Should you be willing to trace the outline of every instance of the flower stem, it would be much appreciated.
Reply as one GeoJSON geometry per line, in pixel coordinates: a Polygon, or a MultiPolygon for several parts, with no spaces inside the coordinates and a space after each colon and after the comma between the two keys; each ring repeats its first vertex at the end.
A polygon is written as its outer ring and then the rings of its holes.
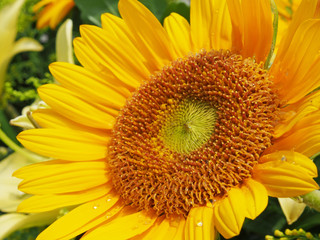
{"type": "Polygon", "coordinates": [[[320,212],[320,192],[319,190],[315,190],[307,194],[300,196],[305,204],[310,207],[320,212]]]}
{"type": "Polygon", "coordinates": [[[273,15],[274,13],[273,28],[273,37],[271,46],[270,51],[264,66],[265,69],[269,69],[270,68],[272,64],[272,60],[275,47],[276,43],[278,28],[278,12],[276,4],[274,0],[271,0],[271,8],[273,15]]]}

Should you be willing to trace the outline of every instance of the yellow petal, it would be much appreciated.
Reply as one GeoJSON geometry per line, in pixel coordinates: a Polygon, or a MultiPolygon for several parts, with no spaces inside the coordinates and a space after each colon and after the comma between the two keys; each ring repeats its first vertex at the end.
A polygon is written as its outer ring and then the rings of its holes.
{"type": "Polygon", "coordinates": [[[121,205],[119,205],[119,197],[113,193],[98,199],[79,206],[60,218],[52,224],[40,234],[37,238],[37,240],[68,240],[100,224],[105,221],[106,221],[121,210],[121,205]]]}
{"type": "Polygon", "coordinates": [[[306,206],[304,203],[299,203],[294,200],[290,198],[278,198],[281,208],[286,218],[288,224],[290,225],[293,223],[300,217],[304,210],[306,206]]]}
{"type": "Polygon", "coordinates": [[[216,237],[216,232],[214,224],[213,215],[214,213],[213,208],[210,203],[208,206],[199,207],[195,207],[191,209],[189,213],[186,221],[185,232],[185,240],[214,240],[216,237]]]}
{"type": "Polygon", "coordinates": [[[260,158],[259,161],[261,163],[273,162],[276,165],[280,165],[284,162],[286,162],[290,164],[298,166],[301,170],[305,171],[310,177],[317,177],[318,173],[317,172],[317,168],[313,161],[304,155],[300,153],[291,151],[277,151],[270,154],[265,155],[260,158]]]}
{"type": "Polygon", "coordinates": [[[95,71],[100,72],[102,72],[108,76],[106,76],[107,78],[106,79],[112,78],[113,76],[108,70],[107,74],[106,71],[99,63],[95,61],[95,59],[91,57],[91,51],[88,51],[86,44],[82,38],[78,37],[73,40],[74,50],[76,57],[84,68],[95,71]]]}
{"type": "Polygon", "coordinates": [[[36,195],[29,198],[23,201],[19,206],[19,212],[43,212],[68,206],[77,205],[81,204],[85,202],[91,201],[101,197],[110,192],[112,188],[112,183],[108,182],[97,187],[86,190],[76,192],[72,192],[63,194],[47,195],[36,195]]]}
{"type": "Polygon", "coordinates": [[[270,71],[275,76],[274,80],[279,89],[279,93],[283,99],[287,101],[287,103],[293,103],[298,101],[318,86],[318,83],[320,79],[320,62],[319,64],[320,57],[318,53],[320,49],[319,43],[320,39],[320,19],[314,19],[308,20],[301,24],[294,35],[290,44],[285,50],[285,54],[281,56],[277,55],[270,71]]]}
{"type": "Polygon", "coordinates": [[[120,109],[124,106],[127,96],[123,94],[125,91],[123,86],[115,81],[107,80],[103,77],[96,73],[86,69],[82,67],[71,64],[65,63],[54,63],[49,66],[50,71],[53,75],[59,82],[62,86],[68,89],[81,95],[87,96],[88,99],[92,99],[92,102],[107,106],[116,109],[120,109]]]}
{"type": "Polygon", "coordinates": [[[44,0],[46,1],[41,1],[36,5],[34,6],[33,11],[38,11],[41,7],[45,6],[37,16],[38,19],[36,27],[39,29],[49,26],[53,30],[58,24],[67,14],[73,7],[75,4],[73,0],[62,0],[48,1],[44,0]]]}
{"type": "Polygon", "coordinates": [[[131,238],[131,240],[164,240],[162,239],[171,240],[177,240],[177,239],[181,240],[183,239],[181,235],[179,235],[181,231],[182,227],[184,230],[185,221],[184,217],[181,217],[175,216],[169,219],[166,218],[166,216],[161,216],[163,217],[158,217],[158,218],[152,227],[143,233],[135,237],[131,238]]]}
{"type": "Polygon", "coordinates": [[[281,163],[277,161],[268,162],[256,165],[254,169],[254,179],[255,179],[263,184],[267,190],[269,195],[273,197],[293,197],[305,194],[319,188],[318,184],[299,166],[285,161],[281,163]]]}
{"type": "Polygon", "coordinates": [[[57,160],[53,160],[24,167],[15,172],[14,176],[26,179],[19,184],[19,190],[32,194],[47,194],[64,193],[76,191],[81,191],[90,189],[106,183],[109,181],[110,177],[107,171],[104,161],[76,162],[69,162],[57,160]]]}
{"type": "MultiPolygon", "coordinates": [[[[299,101],[284,108],[282,114],[287,114],[288,116],[285,120],[277,125],[275,131],[274,136],[278,138],[282,135],[286,133],[292,128],[300,121],[302,120],[308,115],[319,110],[320,108],[320,91],[316,91],[304,97],[299,101]]],[[[304,127],[311,126],[309,125],[305,125],[304,127]]],[[[294,128],[297,129],[302,128],[300,127],[298,128],[294,128]]]]}
{"type": "Polygon", "coordinates": [[[157,218],[157,215],[153,213],[148,213],[144,212],[138,212],[129,214],[122,216],[118,216],[113,220],[94,229],[87,232],[82,238],[82,240],[94,240],[103,238],[104,236],[108,236],[108,238],[115,240],[123,240],[131,238],[137,235],[142,233],[147,230],[153,225],[157,218]],[[124,228],[125,225],[125,230],[124,228]]]}
{"type": "Polygon", "coordinates": [[[301,129],[312,126],[320,125],[320,113],[319,111],[315,111],[301,119],[295,124],[290,132],[291,133],[292,133],[301,129]]]}
{"type": "Polygon", "coordinates": [[[139,1],[135,0],[119,0],[119,11],[126,24],[136,39],[135,43],[137,47],[146,59],[151,59],[157,69],[161,69],[164,65],[175,58],[169,38],[166,32],[160,23],[154,15],[143,5],[139,1]]]}
{"type": "Polygon", "coordinates": [[[228,196],[216,203],[214,207],[214,222],[216,227],[218,231],[222,236],[226,238],[230,238],[239,234],[243,224],[247,212],[245,199],[243,191],[238,188],[233,188],[228,192],[228,196]]]}
{"type": "Polygon", "coordinates": [[[140,83],[149,77],[150,72],[144,64],[145,60],[139,53],[135,54],[134,53],[131,48],[135,49],[135,46],[125,34],[121,32],[122,34],[120,39],[116,38],[107,30],[95,26],[85,25],[80,26],[80,33],[86,44],[88,49],[92,52],[94,58],[103,66],[109,69],[117,78],[122,79],[126,79],[127,83],[132,87],[138,87],[140,83]]]}
{"type": "Polygon", "coordinates": [[[63,159],[68,160],[73,160],[77,161],[88,160],[101,159],[106,157],[107,153],[107,146],[110,139],[106,136],[100,135],[96,135],[92,133],[76,131],[67,129],[30,129],[32,130],[27,130],[20,133],[17,138],[24,146],[32,151],[44,156],[63,159]]]}
{"type": "Polygon", "coordinates": [[[285,136],[278,139],[277,139],[271,147],[267,149],[267,153],[284,150],[300,152],[308,157],[311,157],[319,152],[320,146],[320,127],[317,123],[316,125],[311,126],[296,130],[297,131],[291,132],[285,136]]]}
{"type": "Polygon", "coordinates": [[[171,42],[172,42],[175,51],[177,56],[182,57],[187,56],[191,51],[190,27],[188,21],[177,13],[171,13],[164,21],[164,27],[167,32],[171,42]]]}
{"type": "Polygon", "coordinates": [[[22,179],[26,179],[30,180],[43,178],[64,173],[75,171],[75,172],[79,171],[90,170],[106,170],[107,168],[105,160],[98,161],[82,162],[75,162],[60,160],[50,160],[46,161],[37,163],[25,166],[15,171],[14,176],[22,179]]]}
{"type": "Polygon", "coordinates": [[[191,29],[191,36],[194,46],[194,51],[198,51],[203,48],[207,50],[213,49],[230,49],[232,44],[231,39],[231,21],[230,16],[228,10],[226,1],[208,0],[202,1],[191,1],[190,15],[191,29]]]}
{"type": "Polygon", "coordinates": [[[269,0],[256,1],[246,0],[238,1],[240,0],[227,0],[228,5],[232,22],[233,40],[233,48],[243,56],[246,57],[255,57],[257,62],[264,61],[268,54],[270,50],[272,41],[273,32],[272,23],[272,16],[270,4],[269,0]],[[253,8],[256,11],[252,11],[253,8]]]}
{"type": "Polygon", "coordinates": [[[41,86],[38,90],[39,95],[48,105],[61,114],[66,117],[86,126],[103,129],[112,129],[115,121],[114,117],[106,112],[81,99],[72,92],[58,85],[54,84],[49,84],[41,86]]]}
{"type": "Polygon", "coordinates": [[[246,203],[247,208],[247,212],[246,217],[251,218],[249,219],[254,219],[259,215],[262,213],[262,212],[266,207],[268,203],[268,196],[267,191],[264,186],[260,183],[252,179],[248,179],[242,187],[242,191],[243,191],[246,203]]]}
{"type": "Polygon", "coordinates": [[[301,3],[295,13],[291,22],[285,35],[281,40],[278,53],[277,52],[277,57],[282,60],[287,51],[292,40],[293,40],[293,36],[296,34],[297,30],[301,23],[302,23],[306,20],[311,18],[316,17],[317,12],[319,11],[318,4],[318,0],[309,0],[305,1],[301,1],[301,3]]]}
{"type": "Polygon", "coordinates": [[[50,26],[51,29],[55,29],[56,27],[75,5],[74,0],[61,0],[59,1],[55,1],[56,3],[53,9],[52,8],[52,13],[50,13],[51,17],[49,26],[50,26]]]}
{"type": "Polygon", "coordinates": [[[51,109],[39,109],[35,111],[31,115],[33,118],[41,128],[63,129],[64,128],[72,130],[77,130],[81,132],[88,132],[92,133],[96,135],[110,135],[110,133],[105,130],[104,130],[93,128],[79,124],[59,114],[53,110],[51,109]]]}

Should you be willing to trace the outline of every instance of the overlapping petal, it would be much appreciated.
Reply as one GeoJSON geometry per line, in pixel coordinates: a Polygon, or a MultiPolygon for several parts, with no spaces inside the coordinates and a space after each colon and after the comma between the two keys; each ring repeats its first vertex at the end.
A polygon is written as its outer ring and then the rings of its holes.
{"type": "Polygon", "coordinates": [[[214,210],[211,204],[211,203],[206,206],[192,208],[188,215],[186,222],[185,233],[185,239],[188,240],[214,240],[216,237],[216,232],[214,224],[214,210]]]}
{"type": "Polygon", "coordinates": [[[190,23],[191,25],[191,37],[193,44],[193,50],[197,52],[202,49],[230,49],[232,44],[231,37],[231,21],[226,1],[208,0],[202,1],[191,1],[190,23]]]}
{"type": "Polygon", "coordinates": [[[318,184],[314,181],[313,177],[317,176],[317,171],[316,167],[311,160],[301,154],[296,153],[292,152],[276,152],[267,155],[261,158],[261,163],[255,166],[253,175],[254,179],[262,183],[268,191],[268,195],[275,197],[292,197],[302,195],[312,191],[319,188],[318,184]]]}
{"type": "Polygon", "coordinates": [[[122,204],[119,200],[118,196],[114,194],[110,194],[100,198],[81,205],[71,211],[67,214],[60,218],[52,224],[40,234],[37,238],[37,240],[67,240],[72,238],[80,234],[93,227],[97,226],[103,222],[107,221],[110,219],[122,209],[122,204]]]}
{"type": "Polygon", "coordinates": [[[33,130],[28,130],[21,133],[18,136],[19,141],[27,148],[41,155],[61,159],[79,161],[86,160],[101,159],[107,156],[107,144],[109,141],[109,137],[106,135],[96,135],[92,133],[85,132],[81,132],[76,130],[66,129],[31,129],[33,130]]]}
{"type": "Polygon", "coordinates": [[[233,188],[228,192],[228,196],[216,203],[214,207],[214,214],[213,216],[215,225],[219,233],[223,235],[226,238],[230,238],[239,234],[243,224],[245,217],[247,214],[247,209],[243,207],[246,205],[245,199],[244,192],[238,188],[233,188]]]}
{"type": "Polygon", "coordinates": [[[123,216],[119,216],[114,220],[100,226],[87,232],[82,238],[84,240],[93,240],[98,239],[102,236],[107,236],[111,239],[117,240],[128,239],[133,237],[147,230],[152,227],[157,218],[156,214],[149,212],[140,212],[130,213],[131,209],[127,213],[123,213],[123,216]],[[126,231],[123,230],[123,226],[126,226],[126,231]]]}
{"type": "Polygon", "coordinates": [[[244,193],[245,200],[247,208],[247,212],[246,217],[250,218],[251,219],[255,219],[266,207],[268,203],[268,196],[267,191],[263,185],[253,179],[248,179],[242,188],[242,190],[244,193]]]}

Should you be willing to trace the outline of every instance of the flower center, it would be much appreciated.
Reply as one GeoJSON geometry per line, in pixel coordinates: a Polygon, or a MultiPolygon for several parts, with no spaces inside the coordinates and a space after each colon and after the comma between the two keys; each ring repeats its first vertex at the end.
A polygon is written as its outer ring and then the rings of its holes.
{"type": "Polygon", "coordinates": [[[251,176],[252,169],[265,149],[272,145],[272,135],[275,123],[278,119],[278,112],[280,104],[278,97],[273,89],[273,83],[267,72],[250,58],[244,59],[239,55],[233,54],[228,51],[213,51],[203,52],[175,61],[154,75],[134,93],[120,112],[114,127],[113,135],[109,150],[109,162],[114,186],[126,203],[136,207],[141,210],[153,208],[159,214],[181,214],[186,216],[191,208],[225,196],[230,188],[241,185],[243,181],[251,176]]]}
{"type": "Polygon", "coordinates": [[[164,145],[170,149],[178,153],[189,153],[199,148],[208,141],[213,131],[216,117],[215,109],[208,104],[197,101],[185,101],[178,105],[176,109],[174,109],[172,114],[164,114],[165,118],[163,119],[164,123],[160,133],[163,139],[164,145]]]}

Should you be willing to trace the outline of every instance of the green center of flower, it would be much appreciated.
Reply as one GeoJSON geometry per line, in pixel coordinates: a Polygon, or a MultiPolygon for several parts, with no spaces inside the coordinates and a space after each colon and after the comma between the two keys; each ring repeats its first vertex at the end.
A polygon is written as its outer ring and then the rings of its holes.
{"type": "Polygon", "coordinates": [[[273,88],[273,83],[268,73],[262,68],[262,64],[258,64],[250,58],[244,59],[239,55],[233,54],[228,51],[212,51],[207,52],[203,51],[192,56],[177,60],[156,73],[135,92],[118,115],[110,145],[108,162],[112,176],[113,185],[126,203],[136,207],[140,210],[153,208],[159,215],[164,214],[168,216],[175,214],[186,216],[192,207],[202,205],[225,196],[231,188],[242,184],[246,179],[251,177],[252,170],[265,150],[272,145],[272,136],[275,124],[278,119],[279,99],[273,88]]]}
{"type": "Polygon", "coordinates": [[[189,153],[199,148],[208,141],[214,129],[215,121],[217,117],[215,109],[209,105],[201,102],[195,101],[184,101],[173,111],[172,115],[167,117],[161,131],[164,143],[168,148],[176,152],[181,153],[189,153]]]}

